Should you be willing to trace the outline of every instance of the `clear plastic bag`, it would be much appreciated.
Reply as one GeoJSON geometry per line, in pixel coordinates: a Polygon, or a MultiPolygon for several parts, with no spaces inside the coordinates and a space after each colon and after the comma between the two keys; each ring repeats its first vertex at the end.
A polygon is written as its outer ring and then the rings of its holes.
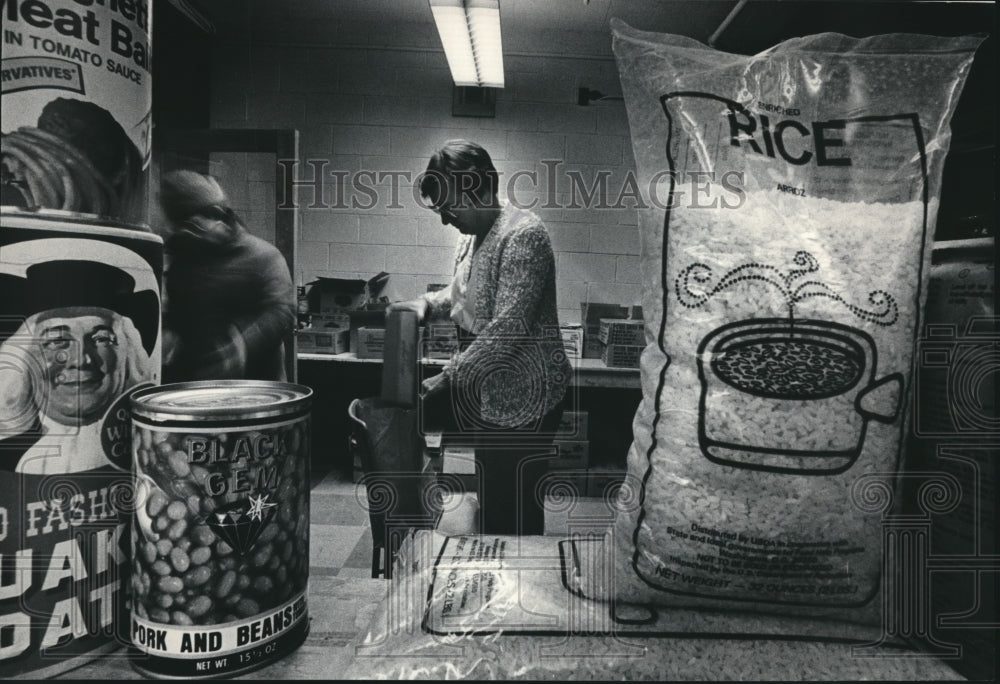
{"type": "Polygon", "coordinates": [[[352,644],[353,658],[344,674],[347,679],[437,679],[649,681],[823,680],[850,681],[881,678],[900,681],[959,679],[945,664],[899,649],[899,644],[882,644],[877,629],[811,619],[682,609],[661,611],[585,599],[580,582],[583,570],[608,570],[610,551],[597,536],[552,537],[448,536],[421,530],[400,549],[400,564],[365,634],[352,644]],[[861,654],[878,659],[877,666],[852,649],[861,642],[870,644],[861,654]]]}
{"type": "MultiPolygon", "coordinates": [[[[641,358],[643,399],[634,419],[627,469],[640,491],[626,492],[637,503],[616,517],[617,583],[596,592],[640,603],[830,616],[875,624],[881,616],[880,590],[889,567],[882,554],[885,516],[892,512],[906,433],[913,353],[926,292],[943,163],[951,136],[949,122],[981,38],[892,34],[860,39],[829,33],[792,39],[754,56],[727,54],[680,36],[642,32],[613,19],[613,46],[621,75],[640,187],[647,191],[638,209],[647,347],[641,358]]],[[[913,554],[894,563],[921,562],[913,554]]]]}

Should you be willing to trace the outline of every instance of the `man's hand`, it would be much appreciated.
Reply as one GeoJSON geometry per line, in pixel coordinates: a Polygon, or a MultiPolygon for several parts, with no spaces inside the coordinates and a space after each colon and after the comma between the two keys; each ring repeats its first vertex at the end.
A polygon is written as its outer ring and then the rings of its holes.
{"type": "Polygon", "coordinates": [[[422,322],[426,316],[427,308],[427,301],[422,298],[418,298],[411,300],[391,303],[387,308],[387,312],[398,311],[414,311],[417,315],[418,323],[422,322]]]}
{"type": "Polygon", "coordinates": [[[426,399],[445,390],[450,385],[447,377],[443,372],[422,381],[421,386],[421,398],[426,399]]]}

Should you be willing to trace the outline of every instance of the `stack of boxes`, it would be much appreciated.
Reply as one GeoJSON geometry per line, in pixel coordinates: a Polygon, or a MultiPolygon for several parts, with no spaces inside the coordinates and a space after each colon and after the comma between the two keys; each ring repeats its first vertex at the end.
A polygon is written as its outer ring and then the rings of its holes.
{"type": "Polygon", "coordinates": [[[615,304],[581,302],[581,320],[583,328],[583,337],[582,358],[600,359],[602,354],[602,345],[599,338],[601,319],[627,319],[629,311],[626,307],[615,304]]]}
{"type": "Polygon", "coordinates": [[[357,342],[355,348],[357,358],[362,359],[381,359],[384,357],[385,335],[386,331],[384,327],[364,326],[356,329],[356,338],[357,342]]]}
{"type": "Polygon", "coordinates": [[[423,352],[423,358],[449,360],[458,349],[459,345],[457,325],[450,321],[433,321],[420,328],[420,347],[423,352]]]}
{"type": "Polygon", "coordinates": [[[297,349],[302,352],[336,354],[343,353],[349,351],[349,316],[345,313],[331,313],[327,314],[315,314],[311,315],[310,325],[297,331],[297,349]]]}
{"type": "Polygon", "coordinates": [[[639,367],[639,358],[645,345],[644,329],[642,320],[627,319],[611,319],[605,318],[600,320],[599,339],[602,346],[601,358],[604,364],[609,367],[616,367],[635,368],[639,367]]]}
{"type": "Polygon", "coordinates": [[[639,368],[639,357],[645,344],[641,306],[629,307],[613,304],[581,302],[581,318],[583,329],[583,348],[582,358],[600,359],[607,367],[639,368]]]}
{"type": "MultiPolygon", "coordinates": [[[[297,330],[297,346],[299,351],[335,354],[359,350],[359,331],[364,327],[384,329],[386,298],[377,298],[389,277],[387,273],[383,272],[368,280],[332,278],[319,278],[309,284],[305,297],[305,304],[308,310],[309,326],[297,330]]],[[[381,358],[380,350],[377,358],[381,358]]]]}

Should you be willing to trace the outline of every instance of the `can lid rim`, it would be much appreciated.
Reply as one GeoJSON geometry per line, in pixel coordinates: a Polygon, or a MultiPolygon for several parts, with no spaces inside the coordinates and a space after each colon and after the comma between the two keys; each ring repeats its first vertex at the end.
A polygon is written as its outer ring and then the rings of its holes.
{"type": "Polygon", "coordinates": [[[133,413],[140,416],[167,415],[174,417],[219,417],[224,416],[243,417],[248,411],[259,416],[262,412],[280,416],[300,409],[312,399],[313,389],[300,384],[274,381],[250,380],[213,380],[176,383],[142,388],[130,393],[129,400],[133,413]],[[183,402],[184,397],[195,397],[200,395],[201,401],[183,402]],[[171,396],[182,399],[175,403],[168,402],[171,396]],[[240,398],[248,399],[241,403],[240,398]]]}

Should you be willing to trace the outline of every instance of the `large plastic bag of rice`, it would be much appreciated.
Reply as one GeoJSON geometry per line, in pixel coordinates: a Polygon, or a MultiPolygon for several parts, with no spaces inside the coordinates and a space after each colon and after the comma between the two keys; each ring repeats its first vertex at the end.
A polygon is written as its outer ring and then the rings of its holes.
{"type": "Polygon", "coordinates": [[[635,416],[627,469],[640,491],[626,492],[637,504],[618,516],[613,530],[619,571],[597,592],[635,602],[838,617],[862,623],[880,620],[883,570],[919,557],[883,559],[884,516],[892,510],[907,421],[913,353],[926,291],[942,169],[951,136],[949,122],[981,38],[892,34],[860,39],[828,33],[789,40],[753,57],[724,53],[682,36],[643,32],[612,19],[613,45],[623,88],[639,184],[647,192],[638,210],[647,347],[641,357],[642,402],[635,416]]]}

